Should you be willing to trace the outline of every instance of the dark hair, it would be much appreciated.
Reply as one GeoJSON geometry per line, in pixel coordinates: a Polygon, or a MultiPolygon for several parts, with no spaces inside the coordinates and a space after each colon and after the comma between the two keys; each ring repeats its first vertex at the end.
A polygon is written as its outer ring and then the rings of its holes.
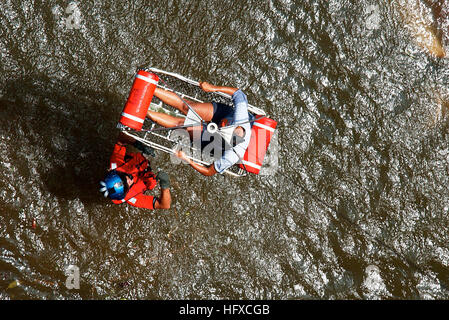
{"type": "Polygon", "coordinates": [[[243,142],[244,142],[245,139],[244,139],[246,131],[245,128],[241,127],[242,126],[237,126],[234,130],[232,136],[232,138],[231,143],[233,147],[234,147],[243,142]],[[241,128],[243,131],[243,136],[238,135],[236,132],[237,127],[238,128],[241,128]]]}

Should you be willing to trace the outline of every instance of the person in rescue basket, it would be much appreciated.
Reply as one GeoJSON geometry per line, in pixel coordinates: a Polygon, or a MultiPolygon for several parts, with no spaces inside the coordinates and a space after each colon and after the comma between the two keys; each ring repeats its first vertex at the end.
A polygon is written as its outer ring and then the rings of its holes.
{"type": "Polygon", "coordinates": [[[126,144],[132,145],[144,154],[154,156],[154,149],[121,133],[117,143],[115,144],[113,153],[110,159],[110,167],[103,181],[100,182],[100,191],[107,197],[111,199],[113,203],[120,204],[125,202],[136,207],[151,209],[169,209],[171,204],[170,184],[168,174],[162,171],[156,175],[152,172],[149,161],[140,153],[127,153],[126,144]],[[151,195],[145,195],[144,191],[151,190],[156,186],[158,180],[160,182],[161,192],[159,197],[155,197],[151,195]]]}
{"type": "MultiPolygon", "coordinates": [[[[178,151],[176,155],[187,163],[200,173],[206,176],[212,176],[218,173],[222,173],[240,160],[244,155],[250,141],[251,135],[251,125],[249,121],[252,117],[248,111],[248,104],[246,95],[240,89],[232,87],[213,85],[207,82],[200,82],[200,88],[206,92],[220,92],[231,95],[234,108],[220,103],[212,102],[201,103],[192,101],[187,102],[203,120],[216,123],[220,128],[228,126],[227,130],[222,132],[224,139],[230,147],[224,148],[221,157],[208,166],[197,163],[188,158],[183,151],[178,151]]],[[[163,102],[177,109],[183,113],[189,118],[193,117],[192,113],[184,101],[178,97],[175,93],[160,88],[156,88],[154,95],[163,102]]],[[[162,126],[167,127],[171,127],[180,126],[184,124],[185,119],[149,110],[147,113],[148,118],[162,126]]],[[[207,144],[211,138],[203,127],[201,127],[201,143],[207,144]]],[[[193,131],[199,128],[187,128],[193,131]]]]}

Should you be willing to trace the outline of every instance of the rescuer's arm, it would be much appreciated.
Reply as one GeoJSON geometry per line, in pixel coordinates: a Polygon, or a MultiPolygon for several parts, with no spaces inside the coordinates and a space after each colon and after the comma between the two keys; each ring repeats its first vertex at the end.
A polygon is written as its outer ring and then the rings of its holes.
{"type": "Polygon", "coordinates": [[[197,163],[188,158],[187,157],[184,152],[180,151],[176,152],[176,156],[185,161],[196,170],[200,173],[206,176],[212,176],[217,173],[213,164],[207,167],[203,165],[197,163]]]}
{"type": "Polygon", "coordinates": [[[120,132],[118,137],[118,141],[117,143],[121,145],[127,145],[125,144],[133,145],[133,144],[136,140],[130,136],[129,136],[122,132],[120,132]]]}
{"type": "Polygon", "coordinates": [[[161,188],[161,193],[159,198],[157,198],[154,204],[154,208],[157,209],[169,209],[171,205],[171,196],[170,189],[165,189],[161,188]]]}
{"type": "Polygon", "coordinates": [[[150,210],[155,209],[155,204],[157,200],[154,196],[147,195],[143,194],[139,194],[127,200],[126,202],[131,205],[139,208],[150,209],[150,210]]]}
{"type": "Polygon", "coordinates": [[[161,171],[156,175],[156,180],[160,182],[161,192],[160,197],[155,201],[154,206],[155,209],[169,209],[171,204],[171,195],[169,187],[170,187],[170,182],[168,174],[162,171],[161,171]]]}
{"type": "Polygon", "coordinates": [[[119,142],[117,142],[114,147],[113,153],[112,154],[110,158],[110,165],[109,170],[113,170],[120,166],[125,162],[126,148],[124,145],[119,142]]]}
{"type": "MultiPolygon", "coordinates": [[[[151,195],[139,194],[134,197],[127,200],[127,203],[133,206],[152,210],[155,209],[169,209],[171,204],[171,196],[169,188],[161,188],[161,195],[157,198],[151,195]]],[[[122,202],[118,202],[119,205],[122,202]]]]}

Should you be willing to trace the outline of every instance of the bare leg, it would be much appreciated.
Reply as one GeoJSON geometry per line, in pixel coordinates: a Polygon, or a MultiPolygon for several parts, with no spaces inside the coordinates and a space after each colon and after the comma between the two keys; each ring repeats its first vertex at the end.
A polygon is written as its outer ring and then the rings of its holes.
{"type": "Polygon", "coordinates": [[[178,126],[183,124],[185,119],[184,119],[180,117],[176,117],[163,113],[156,112],[152,111],[148,110],[150,111],[147,111],[147,117],[158,124],[164,127],[173,127],[178,126]]]}
{"type": "MultiPolygon", "coordinates": [[[[156,112],[152,111],[148,111],[147,113],[147,117],[158,124],[164,127],[168,128],[178,126],[180,126],[184,124],[185,119],[180,117],[176,117],[163,113],[156,112]]],[[[197,131],[201,132],[202,130],[202,126],[193,126],[195,127],[190,127],[184,128],[187,130],[191,137],[193,136],[193,131],[197,131]]]]}
{"type": "MultiPolygon", "coordinates": [[[[160,88],[156,88],[155,92],[155,96],[159,98],[162,102],[173,107],[177,109],[185,115],[187,115],[189,108],[175,93],[160,88]]],[[[213,116],[213,107],[212,103],[208,102],[206,103],[202,103],[191,101],[184,99],[198,114],[203,120],[207,121],[211,121],[213,116]]]]}

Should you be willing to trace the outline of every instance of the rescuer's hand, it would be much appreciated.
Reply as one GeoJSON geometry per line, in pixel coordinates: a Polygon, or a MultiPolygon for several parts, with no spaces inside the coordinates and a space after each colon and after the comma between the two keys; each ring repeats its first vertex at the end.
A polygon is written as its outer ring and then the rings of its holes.
{"type": "Polygon", "coordinates": [[[162,189],[166,189],[170,187],[170,184],[169,175],[163,171],[161,171],[157,174],[156,179],[156,180],[160,182],[160,185],[162,189]]]}
{"type": "Polygon", "coordinates": [[[144,144],[141,142],[137,140],[133,143],[133,146],[143,153],[143,154],[148,155],[154,157],[155,157],[155,153],[153,148],[144,144]]]}

